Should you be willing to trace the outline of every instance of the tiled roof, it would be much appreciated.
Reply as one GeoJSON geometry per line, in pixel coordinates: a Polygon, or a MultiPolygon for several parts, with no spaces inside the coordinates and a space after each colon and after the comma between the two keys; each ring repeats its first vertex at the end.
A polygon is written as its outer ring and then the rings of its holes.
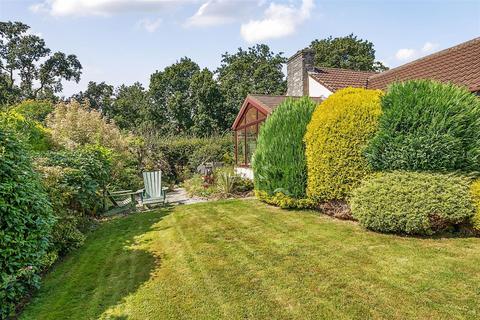
{"type": "MultiPolygon", "coordinates": [[[[288,97],[284,95],[265,95],[253,94],[248,94],[247,99],[251,99],[255,101],[263,107],[269,113],[270,113],[288,97]]],[[[322,98],[312,97],[310,97],[314,102],[319,103],[323,100],[322,98]]],[[[287,98],[298,99],[302,97],[300,97],[299,97],[292,96],[287,98]]]]}
{"type": "Polygon", "coordinates": [[[468,87],[471,92],[480,90],[480,37],[461,44],[430,55],[411,62],[376,75],[371,76],[368,80],[367,87],[375,89],[386,89],[389,83],[414,79],[434,79],[443,82],[451,82],[468,87]]]}
{"type": "Polygon", "coordinates": [[[366,87],[368,78],[377,73],[374,72],[358,71],[347,69],[336,68],[316,67],[314,72],[308,73],[312,78],[331,91],[334,92],[340,89],[348,87],[359,87],[363,88],[366,87]]]}

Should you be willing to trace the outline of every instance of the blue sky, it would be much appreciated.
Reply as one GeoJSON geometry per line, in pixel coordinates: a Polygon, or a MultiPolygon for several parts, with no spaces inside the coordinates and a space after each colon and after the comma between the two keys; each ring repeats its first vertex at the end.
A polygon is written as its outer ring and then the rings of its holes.
{"type": "Polygon", "coordinates": [[[50,49],[76,54],[84,68],[81,83],[64,83],[64,94],[68,96],[85,88],[88,81],[105,81],[112,85],[130,84],[138,80],[148,86],[149,76],[156,70],[160,70],[184,56],[190,57],[202,67],[214,69],[220,64],[221,54],[225,52],[235,52],[238,47],[247,47],[256,43],[267,43],[274,52],[284,52],[288,57],[314,40],[330,36],[342,36],[353,33],[375,44],[377,58],[389,66],[394,67],[426,54],[434,52],[480,36],[480,0],[457,1],[437,0],[397,1],[387,0],[348,0],[173,0],[0,0],[0,20],[22,21],[32,27],[32,32],[41,35],[50,49]]]}

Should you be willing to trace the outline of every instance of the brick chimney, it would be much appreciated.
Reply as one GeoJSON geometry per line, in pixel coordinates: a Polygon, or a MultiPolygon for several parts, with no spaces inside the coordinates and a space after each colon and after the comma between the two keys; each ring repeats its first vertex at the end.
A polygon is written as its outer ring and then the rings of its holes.
{"type": "Polygon", "coordinates": [[[314,70],[314,51],[310,49],[304,49],[299,51],[294,55],[287,61],[287,96],[309,96],[308,79],[308,72],[314,70]]]}

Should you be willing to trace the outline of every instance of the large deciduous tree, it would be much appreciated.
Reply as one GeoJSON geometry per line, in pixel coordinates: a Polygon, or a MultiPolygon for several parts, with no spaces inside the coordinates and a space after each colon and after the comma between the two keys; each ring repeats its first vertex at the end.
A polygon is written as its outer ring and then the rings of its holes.
{"type": "Polygon", "coordinates": [[[232,123],[244,99],[249,93],[266,94],[284,94],[286,90],[286,83],[282,68],[286,60],[282,53],[273,53],[268,46],[264,44],[259,44],[244,50],[240,48],[235,54],[226,53],[222,55],[221,65],[217,70],[218,79],[225,101],[225,106],[229,113],[228,122],[232,123]]]}
{"type": "Polygon", "coordinates": [[[114,87],[105,83],[105,82],[98,83],[90,81],[85,92],[80,92],[72,96],[75,100],[84,102],[84,101],[88,102],[90,108],[101,111],[107,109],[111,106],[113,98],[114,91],[114,87]]]}
{"type": "Polygon", "coordinates": [[[27,98],[53,98],[54,94],[62,91],[62,80],[73,80],[77,82],[80,80],[82,66],[75,55],[67,55],[61,52],[52,53],[50,49],[46,47],[44,40],[38,36],[29,32],[30,27],[22,22],[0,22],[0,95],[0,102],[6,103],[10,103],[27,98]]]}
{"type": "Polygon", "coordinates": [[[152,100],[152,105],[150,106],[146,116],[146,125],[150,128],[158,130],[164,133],[178,134],[187,132],[192,125],[190,98],[189,88],[192,77],[199,72],[200,68],[195,62],[185,56],[177,62],[167,67],[162,71],[157,71],[151,75],[150,82],[150,92],[152,100]]]}
{"type": "Polygon", "coordinates": [[[107,108],[103,109],[103,112],[107,118],[114,120],[117,125],[121,128],[136,131],[141,125],[144,120],[145,112],[149,109],[150,104],[148,91],[144,89],[141,83],[137,82],[130,86],[122,85],[115,89],[115,97],[112,104],[107,108]]]}
{"type": "Polygon", "coordinates": [[[319,67],[326,67],[343,68],[364,71],[373,71],[380,72],[389,69],[380,62],[375,60],[375,52],[373,43],[367,40],[360,39],[352,34],[348,35],[349,36],[333,38],[331,36],[325,39],[312,41],[310,46],[315,52],[315,65],[319,67]]]}

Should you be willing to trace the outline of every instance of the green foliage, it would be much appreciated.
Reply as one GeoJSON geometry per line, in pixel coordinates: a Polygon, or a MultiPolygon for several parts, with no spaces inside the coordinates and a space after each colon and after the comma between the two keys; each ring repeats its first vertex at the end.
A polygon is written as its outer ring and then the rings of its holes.
{"type": "Polygon", "coordinates": [[[228,116],[226,120],[228,124],[232,123],[246,96],[253,93],[266,94],[284,94],[286,90],[286,83],[282,69],[284,64],[287,60],[282,53],[273,53],[268,46],[264,44],[259,44],[244,50],[239,48],[235,54],[226,53],[222,55],[221,65],[216,71],[221,90],[225,101],[225,108],[228,108],[228,116]]]}
{"type": "Polygon", "coordinates": [[[354,191],[350,203],[353,217],[359,220],[360,224],[369,229],[384,232],[401,233],[427,235],[446,230],[454,226],[470,223],[474,210],[469,191],[471,179],[459,176],[435,173],[425,173],[396,171],[398,172],[379,173],[364,181],[359,188],[354,191]]]}
{"type": "Polygon", "coordinates": [[[281,188],[288,190],[289,194],[294,198],[301,198],[305,197],[305,193],[307,177],[305,153],[305,148],[303,140],[307,126],[316,107],[315,103],[307,97],[297,100],[287,99],[275,109],[273,113],[269,116],[261,128],[252,164],[255,178],[255,189],[265,191],[269,194],[273,194],[274,190],[281,188]]]}
{"type": "Polygon", "coordinates": [[[379,117],[381,113],[380,101],[381,91],[347,88],[336,92],[327,98],[313,113],[311,121],[308,125],[305,137],[308,174],[307,195],[318,203],[333,200],[341,200],[346,198],[350,193],[371,170],[363,154],[364,149],[377,129],[379,117]]]}
{"type": "MultiPolygon", "coordinates": [[[[76,212],[80,215],[86,215],[93,216],[98,214],[103,208],[103,192],[110,180],[112,164],[111,158],[112,152],[104,147],[96,146],[87,146],[71,151],[66,150],[48,154],[46,158],[39,160],[39,167],[49,167],[58,168],[60,171],[57,178],[57,182],[48,184],[53,189],[50,193],[58,199],[52,202],[61,204],[60,206],[72,211],[76,212]]],[[[42,170],[47,174],[50,172],[42,170]]]]}
{"type": "Polygon", "coordinates": [[[249,195],[253,188],[253,182],[249,179],[244,178],[234,173],[233,167],[223,167],[215,170],[211,179],[212,183],[207,183],[205,178],[197,174],[196,174],[191,178],[186,180],[183,185],[190,196],[205,198],[216,198],[214,199],[243,196],[249,195]]]}
{"type": "Polygon", "coordinates": [[[5,97],[0,97],[0,101],[6,99],[10,104],[25,98],[33,99],[38,98],[46,98],[53,99],[55,93],[62,91],[62,80],[73,80],[77,82],[80,80],[82,66],[75,55],[66,55],[61,52],[56,52],[52,54],[50,49],[46,47],[44,40],[38,36],[29,32],[30,27],[20,22],[0,22],[0,38],[4,38],[0,43],[0,78],[5,80],[6,89],[0,91],[5,97]],[[15,83],[17,79],[13,75],[18,74],[19,85],[15,83]],[[35,89],[34,84],[37,83],[39,84],[35,89]]]}
{"type": "Polygon", "coordinates": [[[97,110],[106,110],[110,108],[112,103],[114,87],[103,82],[97,84],[95,81],[89,81],[86,92],[80,92],[72,96],[72,98],[78,101],[83,102],[87,102],[90,108],[97,110]]]}
{"type": "Polygon", "coordinates": [[[50,101],[42,100],[25,100],[11,108],[11,112],[12,111],[25,117],[26,119],[36,121],[43,124],[48,114],[52,113],[54,109],[53,105],[50,101]]]}
{"type": "Polygon", "coordinates": [[[171,137],[167,138],[155,136],[146,137],[145,142],[141,149],[141,166],[148,170],[161,169],[163,178],[170,182],[175,183],[181,182],[185,176],[191,175],[200,164],[207,162],[223,162],[228,164],[232,162],[233,146],[233,138],[229,135],[223,136],[216,136],[208,138],[179,137],[171,137]]]}
{"type": "Polygon", "coordinates": [[[349,36],[333,38],[331,36],[325,39],[313,41],[310,46],[315,52],[315,65],[321,67],[345,68],[348,69],[366,71],[373,71],[380,72],[389,69],[379,61],[375,61],[375,52],[373,43],[367,40],[359,39],[351,33],[349,36]]]}
{"type": "Polygon", "coordinates": [[[47,151],[53,147],[53,143],[50,131],[37,121],[29,119],[15,111],[0,112],[0,127],[5,128],[13,132],[33,151],[47,151]]]}
{"type": "Polygon", "coordinates": [[[480,180],[477,180],[472,183],[471,188],[471,194],[472,198],[475,208],[475,216],[474,216],[472,221],[474,229],[480,232],[480,180]]]}
{"type": "Polygon", "coordinates": [[[266,203],[285,209],[305,209],[314,208],[315,204],[311,199],[300,199],[294,198],[284,192],[279,190],[274,192],[272,195],[264,191],[256,190],[255,194],[258,199],[266,203]]]}
{"type": "Polygon", "coordinates": [[[418,80],[393,84],[382,100],[383,115],[379,119],[379,130],[376,135],[370,142],[366,152],[368,160],[376,170],[410,170],[433,171],[451,171],[455,170],[470,171],[480,171],[480,99],[463,88],[458,87],[452,84],[445,84],[429,80],[418,80]]]}
{"type": "Polygon", "coordinates": [[[145,115],[150,106],[148,91],[144,89],[141,83],[137,82],[130,86],[122,85],[115,90],[115,97],[111,105],[105,106],[102,110],[106,117],[114,121],[120,128],[135,131],[141,126],[145,118],[145,115]]]}
{"type": "Polygon", "coordinates": [[[15,136],[0,128],[0,307],[0,318],[7,318],[13,315],[15,306],[32,287],[38,287],[40,278],[39,274],[43,268],[43,264],[49,244],[49,233],[54,220],[51,207],[46,194],[42,187],[39,179],[32,169],[31,162],[25,149],[15,136]]]}

